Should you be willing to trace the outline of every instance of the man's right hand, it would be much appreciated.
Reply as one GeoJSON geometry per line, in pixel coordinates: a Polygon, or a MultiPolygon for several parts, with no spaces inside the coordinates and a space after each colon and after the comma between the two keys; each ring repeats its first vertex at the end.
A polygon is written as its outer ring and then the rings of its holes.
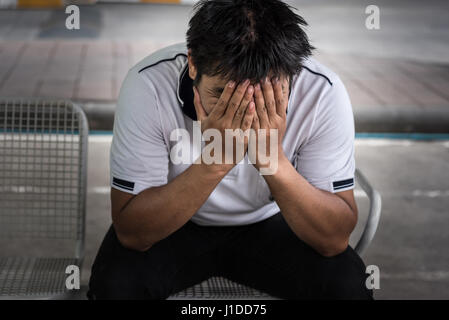
{"type": "Polygon", "coordinates": [[[255,105],[253,97],[254,89],[249,80],[240,83],[235,89],[235,83],[231,81],[227,83],[218,101],[210,113],[211,114],[207,114],[201,103],[200,97],[196,87],[193,87],[194,93],[194,104],[198,120],[201,121],[201,130],[203,133],[208,129],[215,129],[220,132],[222,140],[222,160],[220,166],[228,171],[242,160],[247,151],[248,139],[248,135],[242,135],[233,139],[233,143],[232,154],[228,154],[228,158],[234,159],[231,164],[226,164],[225,132],[226,129],[241,129],[243,133],[250,128],[252,124],[255,111],[255,105]],[[236,153],[236,144],[241,143],[244,145],[244,154],[236,153]]]}

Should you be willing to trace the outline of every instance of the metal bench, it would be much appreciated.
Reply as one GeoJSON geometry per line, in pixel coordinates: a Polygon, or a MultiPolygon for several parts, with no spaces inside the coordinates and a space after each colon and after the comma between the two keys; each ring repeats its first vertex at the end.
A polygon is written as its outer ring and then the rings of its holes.
{"type": "Polygon", "coordinates": [[[63,297],[70,292],[66,288],[66,267],[75,264],[81,270],[84,253],[87,150],[88,126],[85,115],[81,108],[69,101],[15,98],[8,99],[4,98],[0,100],[0,298],[27,298],[48,298],[63,297]]]}

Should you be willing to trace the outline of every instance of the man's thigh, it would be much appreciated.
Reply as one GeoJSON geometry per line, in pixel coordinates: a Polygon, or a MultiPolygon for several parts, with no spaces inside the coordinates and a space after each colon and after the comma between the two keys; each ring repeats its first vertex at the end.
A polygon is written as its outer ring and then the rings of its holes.
{"type": "Polygon", "coordinates": [[[227,247],[222,257],[223,275],[231,279],[281,298],[300,299],[368,299],[372,298],[372,292],[366,289],[365,284],[366,276],[364,263],[350,246],[341,254],[331,258],[322,256],[294,234],[280,212],[274,216],[258,223],[241,228],[227,247]]]}
{"type": "Polygon", "coordinates": [[[213,274],[216,268],[216,242],[206,230],[189,221],[187,224],[168,237],[158,242],[145,252],[141,252],[124,248],[118,240],[113,225],[109,229],[100,247],[93,265],[89,286],[88,298],[93,299],[165,299],[171,294],[179,291],[208,278],[213,274]]]}

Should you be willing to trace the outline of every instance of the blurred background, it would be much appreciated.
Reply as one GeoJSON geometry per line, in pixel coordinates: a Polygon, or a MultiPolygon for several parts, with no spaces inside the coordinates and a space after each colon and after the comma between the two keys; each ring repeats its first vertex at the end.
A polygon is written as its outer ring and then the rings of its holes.
{"type": "MultiPolygon", "coordinates": [[[[389,0],[362,1],[358,0],[287,0],[309,24],[307,31],[316,50],[315,57],[336,72],[346,85],[352,101],[356,126],[356,163],[382,195],[383,205],[382,216],[376,236],[364,256],[364,263],[376,265],[380,268],[380,288],[374,293],[377,299],[449,299],[449,19],[449,1],[389,0]],[[368,29],[365,22],[369,16],[365,11],[369,4],[379,7],[379,29],[368,29]]],[[[86,239],[86,255],[82,271],[82,287],[86,285],[90,275],[90,267],[103,237],[111,222],[109,196],[109,154],[115,104],[121,84],[128,69],[141,59],[158,49],[184,40],[194,1],[179,0],[159,1],[122,0],[65,2],[61,0],[0,0],[0,97],[66,98],[78,103],[87,114],[90,130],[89,140],[86,239]],[[77,4],[80,11],[80,29],[66,29],[65,6],[77,4]]],[[[367,209],[367,200],[363,193],[355,190],[362,222],[367,209]]]]}

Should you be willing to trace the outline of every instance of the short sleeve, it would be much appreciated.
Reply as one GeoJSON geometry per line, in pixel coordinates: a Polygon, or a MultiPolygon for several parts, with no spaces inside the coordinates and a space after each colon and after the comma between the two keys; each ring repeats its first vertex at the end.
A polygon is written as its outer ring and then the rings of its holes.
{"type": "Polygon", "coordinates": [[[315,112],[315,116],[311,131],[305,145],[300,147],[295,163],[297,171],[313,185],[320,189],[328,191],[333,193],[348,190],[354,188],[354,177],[355,169],[354,146],[355,133],[354,124],[354,117],[349,97],[345,88],[340,79],[336,77],[332,84],[324,94],[320,100],[315,112]]]}
{"type": "Polygon", "coordinates": [[[121,87],[114,120],[113,137],[110,153],[110,182],[112,187],[128,193],[137,194],[148,188],[163,185],[167,183],[169,153],[164,138],[162,124],[159,112],[158,101],[154,88],[150,82],[132,69],[127,75],[121,87]]]}

